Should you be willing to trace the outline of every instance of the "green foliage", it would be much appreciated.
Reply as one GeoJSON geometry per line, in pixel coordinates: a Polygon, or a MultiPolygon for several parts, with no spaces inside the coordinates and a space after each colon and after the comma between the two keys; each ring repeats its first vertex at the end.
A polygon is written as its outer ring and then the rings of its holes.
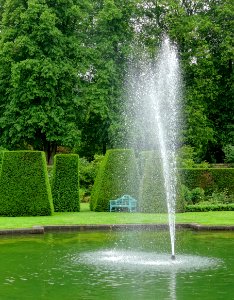
{"type": "Polygon", "coordinates": [[[226,163],[230,163],[234,164],[234,146],[232,145],[226,145],[223,150],[224,150],[225,157],[225,161],[226,163]]]}
{"type": "Polygon", "coordinates": [[[218,168],[200,169],[179,169],[180,179],[181,177],[181,183],[188,187],[191,190],[198,187],[204,189],[206,195],[211,195],[214,191],[221,192],[227,190],[229,195],[234,194],[234,169],[230,168],[218,168]]]}
{"type": "Polygon", "coordinates": [[[55,155],[53,171],[52,180],[52,193],[53,197],[54,209],[57,212],[74,212],[80,210],[79,193],[79,185],[78,170],[78,166],[79,156],[75,154],[59,154],[55,155]]]}
{"type": "Polygon", "coordinates": [[[222,146],[230,143],[233,138],[233,112],[231,108],[234,106],[233,89],[233,69],[232,65],[233,59],[233,34],[232,32],[234,12],[233,7],[233,1],[228,0],[214,1],[187,1],[167,0],[168,9],[164,19],[170,37],[177,42],[180,55],[181,66],[183,70],[185,81],[184,109],[186,120],[186,126],[184,126],[184,140],[194,148],[197,155],[196,159],[222,162],[223,157],[222,146]]]}
{"type": "Polygon", "coordinates": [[[0,150],[0,170],[1,168],[3,157],[4,151],[2,150],[0,150]]]}
{"type": "Polygon", "coordinates": [[[177,163],[179,168],[207,168],[209,167],[209,163],[205,161],[198,163],[195,162],[197,155],[194,150],[194,148],[188,145],[184,145],[178,150],[177,157],[177,163]]]}
{"type": "Polygon", "coordinates": [[[234,211],[234,204],[221,204],[223,203],[215,204],[211,204],[208,202],[209,203],[204,203],[193,205],[187,205],[186,208],[186,212],[199,212],[216,211],[234,211]]]}
{"type": "Polygon", "coordinates": [[[77,93],[80,80],[79,74],[84,66],[80,67],[80,60],[85,65],[84,58],[87,48],[83,46],[83,33],[87,26],[87,11],[86,2],[77,0],[71,1],[39,1],[35,0],[27,1],[5,0],[1,22],[0,55],[0,93],[1,103],[0,116],[1,138],[3,143],[13,149],[30,144],[34,149],[45,150],[50,158],[57,145],[71,146],[79,139],[78,120],[78,97],[77,93]]]}
{"type": "Polygon", "coordinates": [[[3,155],[2,169],[0,179],[0,215],[7,216],[27,216],[50,215],[52,214],[53,210],[52,198],[46,166],[46,161],[44,152],[34,151],[5,151],[3,155]]]}
{"type": "Polygon", "coordinates": [[[205,160],[210,162],[223,162],[225,152],[226,160],[233,160],[225,150],[227,145],[233,145],[233,109],[234,105],[233,90],[233,23],[234,9],[232,0],[188,1],[169,0],[149,1],[128,0],[124,2],[120,0],[81,1],[75,0],[66,1],[36,0],[26,1],[2,0],[0,14],[1,29],[0,42],[0,141],[10,149],[24,149],[29,145],[38,150],[46,150],[49,158],[55,151],[58,144],[73,148],[75,144],[79,154],[91,160],[95,153],[105,153],[107,148],[124,147],[123,139],[126,135],[126,127],[122,114],[126,97],[123,86],[126,79],[127,62],[133,48],[133,56],[141,49],[148,51],[150,56],[155,56],[163,32],[167,32],[170,38],[177,45],[184,81],[184,91],[182,108],[185,119],[183,129],[183,142],[194,148],[194,157],[183,160],[181,167],[194,167],[193,161],[199,163],[205,160]]]}
{"type": "Polygon", "coordinates": [[[104,158],[101,163],[100,167],[97,174],[91,196],[90,209],[96,211],[109,211],[109,200],[118,198],[125,194],[128,194],[134,198],[138,200],[139,178],[136,160],[133,150],[129,149],[114,149],[112,150],[108,150],[104,158]]]}
{"type": "Polygon", "coordinates": [[[219,203],[226,204],[234,202],[234,196],[232,193],[231,195],[229,194],[227,189],[223,189],[225,190],[219,192],[215,191],[214,191],[210,197],[208,197],[210,203],[217,204],[219,203]]]}
{"type": "Polygon", "coordinates": [[[197,187],[191,190],[189,190],[186,186],[182,185],[182,196],[188,205],[189,204],[195,204],[204,201],[205,197],[205,193],[203,189],[199,187],[197,187]]]}
{"type": "Polygon", "coordinates": [[[79,159],[79,173],[80,193],[80,200],[84,202],[86,202],[89,200],[91,192],[94,182],[96,176],[101,162],[104,156],[100,155],[95,155],[93,160],[90,162],[85,158],[84,157],[79,159]]]}
{"type": "Polygon", "coordinates": [[[89,42],[89,47],[94,50],[94,54],[89,56],[89,61],[90,65],[87,69],[87,73],[82,78],[83,82],[81,88],[82,98],[82,102],[80,106],[83,110],[82,133],[79,152],[80,156],[85,156],[92,160],[95,153],[100,153],[105,154],[107,148],[120,147],[123,146],[116,142],[117,137],[124,126],[124,124],[121,119],[121,114],[124,102],[122,94],[126,71],[127,57],[130,51],[130,46],[134,36],[133,24],[131,20],[134,13],[136,4],[135,0],[125,1],[124,6],[122,0],[102,0],[100,1],[92,1],[94,6],[93,17],[91,30],[87,34],[87,39],[89,42]]]}
{"type": "Polygon", "coordinates": [[[139,209],[141,212],[154,213],[162,213],[162,212],[166,213],[167,211],[166,199],[163,174],[162,163],[160,157],[156,151],[147,151],[144,155],[144,161],[143,174],[140,194],[139,209]]]}

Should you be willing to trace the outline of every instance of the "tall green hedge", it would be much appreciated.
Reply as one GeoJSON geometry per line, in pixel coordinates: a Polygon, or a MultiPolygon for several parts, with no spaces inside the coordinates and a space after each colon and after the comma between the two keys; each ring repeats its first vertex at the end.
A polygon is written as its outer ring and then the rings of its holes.
{"type": "Polygon", "coordinates": [[[91,196],[90,209],[96,211],[109,211],[109,200],[118,198],[125,194],[128,194],[138,200],[139,186],[139,178],[137,164],[134,152],[132,149],[111,149],[113,150],[108,150],[100,166],[97,176],[95,180],[94,185],[91,196]]]}
{"type": "Polygon", "coordinates": [[[0,149],[0,171],[1,169],[2,163],[4,151],[1,151],[0,149]]]}
{"type": "Polygon", "coordinates": [[[26,216],[47,215],[51,215],[53,211],[53,207],[52,198],[46,166],[45,152],[35,151],[4,151],[3,156],[0,178],[0,215],[5,216],[26,216]]]}
{"type": "Polygon", "coordinates": [[[142,152],[141,156],[144,160],[144,162],[141,162],[143,166],[142,173],[142,179],[140,191],[140,198],[139,209],[141,212],[154,213],[167,213],[166,197],[164,185],[163,171],[162,164],[160,157],[156,151],[144,151],[144,155],[142,152]]]}
{"type": "Polygon", "coordinates": [[[53,199],[54,207],[55,212],[76,212],[80,211],[79,190],[79,173],[78,175],[79,156],[76,154],[59,154],[54,156],[54,164],[52,174],[52,178],[51,182],[53,199]]]}
{"type": "Polygon", "coordinates": [[[180,179],[181,177],[181,183],[188,187],[189,189],[193,189],[197,187],[202,187],[207,195],[208,195],[215,191],[221,192],[227,189],[228,195],[234,195],[234,168],[217,168],[199,169],[179,169],[180,179]]]}

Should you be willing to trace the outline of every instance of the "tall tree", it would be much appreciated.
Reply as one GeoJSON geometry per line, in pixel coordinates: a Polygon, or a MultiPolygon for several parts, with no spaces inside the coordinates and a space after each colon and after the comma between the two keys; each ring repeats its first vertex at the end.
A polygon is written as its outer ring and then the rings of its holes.
{"type": "Polygon", "coordinates": [[[228,0],[211,0],[207,1],[197,0],[191,1],[169,0],[169,9],[165,20],[170,35],[177,43],[179,50],[181,62],[184,74],[185,88],[185,113],[187,124],[187,128],[185,132],[185,142],[193,146],[197,154],[198,160],[205,159],[220,162],[224,159],[222,149],[226,143],[234,143],[232,133],[233,128],[229,125],[233,124],[233,106],[234,108],[233,91],[233,13],[234,5],[232,1],[228,0]]]}
{"type": "Polygon", "coordinates": [[[94,1],[94,10],[92,26],[89,32],[89,46],[93,51],[93,55],[89,57],[90,67],[82,78],[83,82],[82,91],[82,99],[81,107],[83,111],[82,136],[82,141],[79,148],[80,155],[85,155],[91,157],[97,152],[101,152],[105,153],[107,147],[112,147],[115,143],[115,138],[120,125],[119,121],[119,117],[123,102],[121,94],[126,70],[126,58],[130,51],[130,46],[134,36],[133,25],[131,21],[135,10],[136,0],[123,1],[119,0],[102,0],[100,1],[94,1]]]}
{"type": "Polygon", "coordinates": [[[77,116],[80,76],[85,66],[84,57],[87,50],[83,42],[84,34],[88,21],[87,12],[90,8],[89,2],[74,0],[67,1],[37,0],[5,0],[1,23],[0,46],[0,120],[1,142],[9,148],[13,149],[23,145],[29,145],[34,149],[46,150],[48,163],[56,150],[57,145],[71,146],[79,137],[79,132],[77,116]]]}

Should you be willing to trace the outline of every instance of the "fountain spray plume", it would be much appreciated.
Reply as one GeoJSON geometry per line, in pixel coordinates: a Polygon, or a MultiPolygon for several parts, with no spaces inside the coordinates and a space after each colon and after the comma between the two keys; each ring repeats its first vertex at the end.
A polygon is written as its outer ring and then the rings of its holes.
{"type": "Polygon", "coordinates": [[[171,244],[172,260],[175,260],[175,221],[176,199],[177,172],[176,165],[176,150],[178,142],[179,111],[179,103],[181,88],[181,79],[178,59],[176,49],[170,42],[168,38],[164,37],[158,59],[156,65],[156,73],[154,85],[153,101],[159,141],[160,151],[162,159],[163,167],[164,181],[166,196],[171,244]]]}
{"type": "Polygon", "coordinates": [[[157,59],[151,59],[144,51],[139,58],[130,64],[128,80],[128,106],[127,110],[129,119],[134,119],[130,133],[136,139],[132,141],[132,145],[138,153],[143,150],[155,149],[160,157],[160,163],[162,167],[164,186],[164,198],[166,198],[171,245],[171,259],[175,260],[175,220],[177,173],[176,168],[176,154],[179,126],[179,101],[181,93],[181,80],[180,71],[176,48],[170,41],[168,37],[164,37],[160,49],[157,59]]]}

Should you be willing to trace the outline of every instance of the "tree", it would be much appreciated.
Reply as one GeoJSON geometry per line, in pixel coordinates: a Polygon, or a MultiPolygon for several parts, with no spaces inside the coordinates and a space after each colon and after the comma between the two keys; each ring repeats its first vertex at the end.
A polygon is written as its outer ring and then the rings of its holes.
{"type": "Polygon", "coordinates": [[[86,66],[84,61],[85,53],[88,51],[83,43],[85,29],[88,22],[88,12],[91,8],[88,1],[80,1],[76,0],[66,1],[36,0],[25,1],[5,0],[1,23],[0,46],[0,114],[1,142],[9,149],[30,145],[32,148],[46,151],[48,163],[56,151],[57,145],[72,146],[79,138],[79,124],[77,116],[79,93],[80,77],[86,66]]]}
{"type": "Polygon", "coordinates": [[[126,70],[127,57],[130,51],[130,46],[134,36],[133,24],[131,23],[131,19],[134,14],[136,0],[131,0],[124,3],[120,0],[103,0],[94,2],[94,11],[92,25],[89,29],[89,38],[88,43],[90,48],[93,49],[93,55],[89,57],[89,69],[82,78],[83,82],[82,89],[82,99],[81,108],[83,112],[82,126],[81,143],[78,149],[80,156],[84,155],[92,159],[95,153],[100,153],[105,154],[107,148],[111,148],[115,143],[115,137],[120,126],[120,114],[123,104],[122,90],[124,82],[126,70]]]}

